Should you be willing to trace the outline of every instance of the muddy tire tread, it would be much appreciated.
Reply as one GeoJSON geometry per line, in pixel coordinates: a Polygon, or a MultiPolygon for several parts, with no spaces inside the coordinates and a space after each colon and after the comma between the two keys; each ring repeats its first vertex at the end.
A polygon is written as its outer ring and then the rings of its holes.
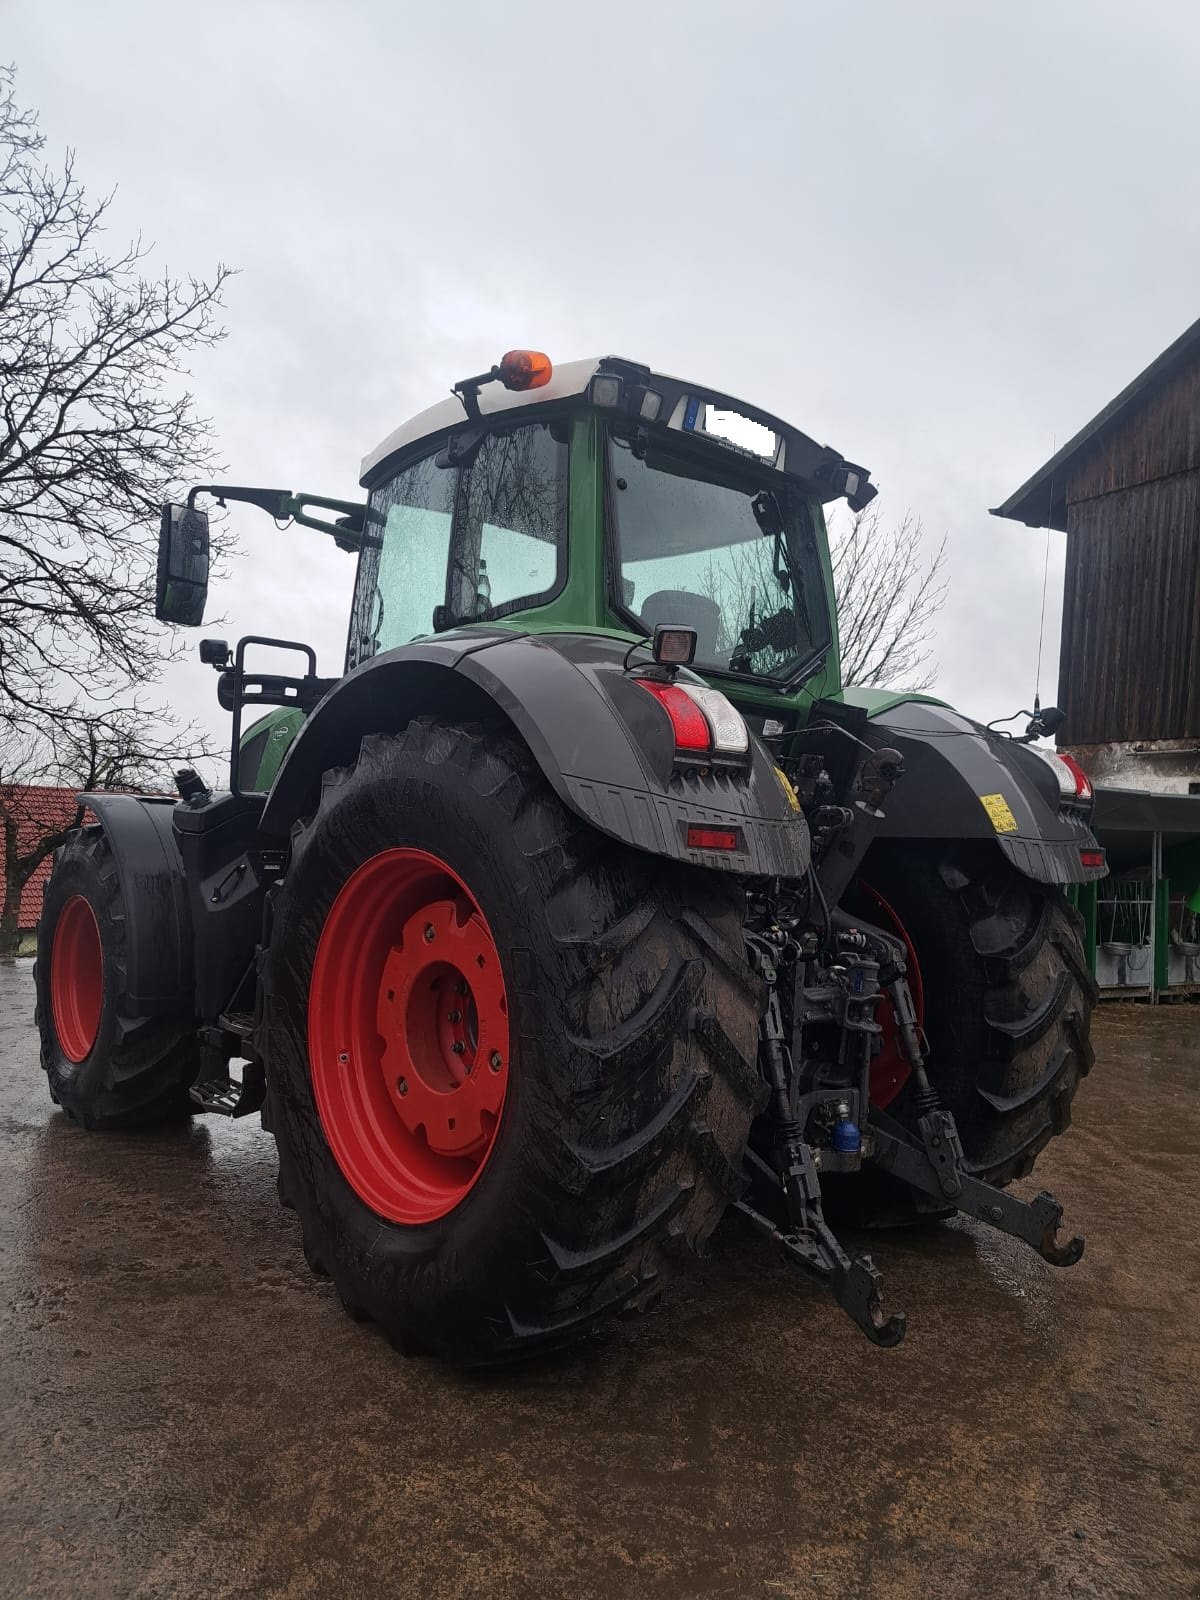
{"type": "MultiPolygon", "coordinates": [[[[1095,1058],[1089,1036],[1090,1013],[1099,994],[1084,959],[1082,920],[1059,886],[1032,882],[1017,872],[993,845],[959,842],[947,845],[894,847],[868,864],[869,879],[894,903],[914,935],[929,1001],[942,1012],[927,1010],[931,1078],[956,1115],[970,1168],[986,1181],[1003,1185],[1027,1174],[1048,1142],[1069,1125],[1071,1102],[1095,1058]]],[[[903,1115],[903,1096],[895,1108],[903,1115]]]]}
{"type": "MultiPolygon", "coordinates": [[[[356,764],[327,773],[316,812],[294,829],[289,877],[303,872],[308,852],[321,849],[322,825],[346,792],[392,761],[409,771],[415,762],[472,792],[476,801],[516,843],[529,882],[546,911],[540,965],[561,975],[562,1059],[552,1071],[542,1062],[537,1091],[546,1143],[540,1170],[552,1202],[524,1232],[514,1224],[493,1264],[492,1282],[467,1291],[475,1325],[469,1335],[440,1321],[403,1295],[364,1297],[363,1263],[331,1243],[330,1217],[315,1201],[292,1138],[280,1138],[280,1195],[299,1212],[309,1257],[329,1268],[339,1296],[357,1318],[370,1313],[395,1344],[433,1350],[462,1364],[509,1361],[574,1339],[653,1299],[682,1246],[701,1250],[729,1200],[739,1191],[741,1155],[753,1116],[766,1095],[753,1063],[762,989],[743,958],[741,892],[723,879],[624,851],[576,820],[554,796],[524,746],[494,729],[473,725],[442,725],[422,716],[397,735],[365,738],[356,764]]],[[[271,1097],[284,1093],[271,1068],[280,1009],[279,964],[264,961],[264,1053],[271,1097]]],[[[276,921],[289,919],[287,879],[277,892],[276,921]]],[[[278,1139],[284,1107],[270,1110],[278,1139]]]]}
{"type": "Polygon", "coordinates": [[[47,887],[34,971],[41,1065],[47,1076],[50,1096],[68,1118],[89,1131],[113,1131],[149,1127],[184,1120],[193,1113],[188,1091],[200,1063],[193,1019],[180,1017],[149,1017],[130,1012],[125,990],[126,962],[124,901],[112,850],[102,825],[90,824],[72,831],[56,853],[47,887]],[[80,1065],[69,1062],[57,1044],[47,990],[47,982],[56,905],[64,885],[86,889],[101,932],[106,988],[105,1012],[94,1054],[80,1065]]]}

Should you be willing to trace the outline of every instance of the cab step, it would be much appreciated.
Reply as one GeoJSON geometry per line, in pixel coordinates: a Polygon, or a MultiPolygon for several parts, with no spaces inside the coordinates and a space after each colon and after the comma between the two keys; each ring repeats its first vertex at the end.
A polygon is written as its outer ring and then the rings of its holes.
{"type": "Polygon", "coordinates": [[[194,1107],[204,1112],[238,1118],[260,1110],[265,1098],[265,1073],[260,1063],[247,1061],[243,1068],[240,1082],[227,1074],[198,1081],[190,1087],[189,1095],[194,1107]]]}

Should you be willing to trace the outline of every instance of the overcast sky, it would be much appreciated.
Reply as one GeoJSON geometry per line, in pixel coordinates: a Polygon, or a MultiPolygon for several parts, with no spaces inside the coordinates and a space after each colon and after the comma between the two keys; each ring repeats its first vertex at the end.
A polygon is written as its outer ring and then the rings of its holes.
{"type": "MultiPolygon", "coordinates": [[[[193,370],[198,405],[212,418],[229,479],[354,497],[359,458],[399,422],[514,345],[535,345],[558,359],[615,352],[755,401],[871,468],[888,515],[919,514],[931,540],[948,537],[950,597],[937,629],[938,693],[985,720],[1028,704],[1033,694],[1045,537],[987,514],[1200,313],[1200,12],[1193,0],[807,3],[455,0],[454,4],[129,0],[0,0],[0,53],[17,64],[19,97],[40,111],[51,154],[70,144],[92,191],[118,186],[111,229],[155,241],[158,263],[203,276],[220,260],[241,269],[227,296],[228,339],[193,370]]],[[[314,642],[323,673],[341,670],[353,562],[319,534],[236,513],[243,551],[209,602],[224,632],[285,634],[314,642]]],[[[224,733],[212,675],[191,663],[168,679],[174,703],[224,733]]],[[[1063,536],[1052,534],[1043,701],[1056,689],[1063,536]]]]}

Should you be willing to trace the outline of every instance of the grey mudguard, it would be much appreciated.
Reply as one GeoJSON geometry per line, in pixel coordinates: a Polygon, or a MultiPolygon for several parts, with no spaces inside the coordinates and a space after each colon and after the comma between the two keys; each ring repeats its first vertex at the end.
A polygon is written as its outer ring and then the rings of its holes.
{"type": "Polygon", "coordinates": [[[1025,875],[1037,881],[1064,883],[1089,881],[1104,877],[1107,868],[1082,866],[1079,852],[1100,850],[1083,812],[1063,807],[1053,771],[1025,746],[993,733],[948,708],[920,702],[901,702],[868,719],[869,741],[877,747],[891,745],[904,755],[905,775],[889,797],[880,836],[926,839],[973,838],[994,840],[1008,859],[1025,875]]]}
{"type": "Polygon", "coordinates": [[[512,723],[562,802],[602,833],[650,853],[736,874],[793,877],[803,875],[810,861],[808,826],[791,805],[764,749],[753,739],[750,766],[675,772],[673,739],[665,712],[625,671],[627,645],[604,634],[528,634],[480,626],[379,654],[355,669],[321,701],[290,748],[268,800],[261,824],[263,831],[285,836],[295,819],[312,810],[324,771],[354,761],[363,735],[398,731],[417,715],[476,717],[498,710],[512,723]],[[687,827],[736,828],[740,848],[729,852],[688,849],[687,827]]]}
{"type": "Polygon", "coordinates": [[[184,871],[173,831],[174,800],[85,792],[78,797],[99,820],[112,849],[123,897],[125,922],[126,993],[131,1008],[141,1015],[191,1014],[194,985],[192,957],[192,931],[184,871]]]}

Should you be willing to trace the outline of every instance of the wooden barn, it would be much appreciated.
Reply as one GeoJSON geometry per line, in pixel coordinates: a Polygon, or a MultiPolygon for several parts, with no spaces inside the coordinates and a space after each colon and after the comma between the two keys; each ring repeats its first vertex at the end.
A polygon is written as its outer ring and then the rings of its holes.
{"type": "Polygon", "coordinates": [[[1066,718],[1056,738],[1090,774],[1097,790],[1093,825],[1107,852],[1112,876],[1079,892],[1089,955],[1103,990],[1114,996],[1200,994],[1200,320],[1157,358],[992,514],[1067,533],[1058,702],[1066,718]]]}
{"type": "Polygon", "coordinates": [[[992,514],[1067,533],[1067,544],[1058,701],[1067,716],[1057,742],[1072,752],[1097,783],[1133,789],[1200,794],[1200,327],[1198,320],[992,514]]]}

